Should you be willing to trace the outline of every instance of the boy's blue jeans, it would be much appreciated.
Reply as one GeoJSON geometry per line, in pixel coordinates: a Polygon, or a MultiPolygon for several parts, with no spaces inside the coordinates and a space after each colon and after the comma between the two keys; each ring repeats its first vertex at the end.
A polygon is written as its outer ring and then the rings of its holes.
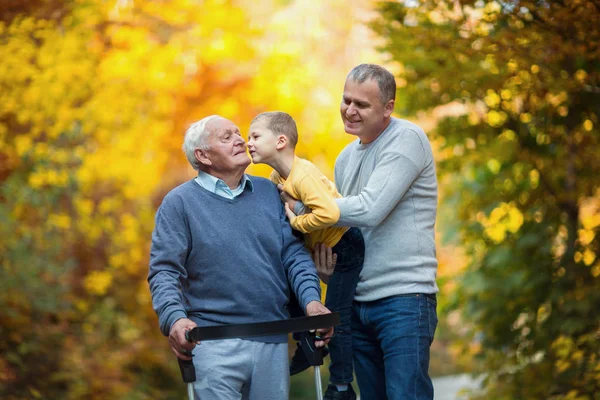
{"type": "Polygon", "coordinates": [[[436,300],[435,294],[405,294],[368,302],[354,302],[352,314],[352,329],[355,370],[362,400],[375,400],[394,399],[410,400],[433,399],[433,386],[428,373],[431,345],[437,325],[436,300]]]}
{"type": "Polygon", "coordinates": [[[351,324],[352,307],[357,283],[364,259],[365,250],[363,236],[358,228],[350,228],[332,249],[333,253],[337,254],[337,259],[334,271],[329,280],[327,287],[325,306],[332,311],[340,312],[340,325],[335,327],[334,335],[329,344],[330,356],[330,382],[338,384],[345,384],[353,381],[353,354],[351,324]]]}
{"type": "MultiPolygon", "coordinates": [[[[364,258],[364,241],[359,228],[350,228],[332,249],[333,253],[337,254],[337,259],[334,271],[329,280],[326,296],[325,306],[332,311],[340,312],[340,325],[335,327],[334,335],[329,343],[330,357],[330,382],[339,384],[350,383],[353,379],[353,364],[352,335],[350,325],[354,295],[364,258]]],[[[304,312],[300,308],[292,293],[288,307],[291,317],[303,316],[304,312]]]]}

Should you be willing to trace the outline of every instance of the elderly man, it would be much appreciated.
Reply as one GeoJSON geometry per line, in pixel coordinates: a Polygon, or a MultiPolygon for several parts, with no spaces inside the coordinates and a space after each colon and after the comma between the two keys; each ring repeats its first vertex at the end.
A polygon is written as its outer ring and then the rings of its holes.
{"type": "MultiPolygon", "coordinates": [[[[300,241],[292,233],[275,185],[266,179],[250,176],[243,173],[251,161],[246,152],[246,143],[235,123],[218,116],[210,116],[192,125],[186,133],[183,148],[188,160],[198,172],[198,177],[175,188],[167,194],[157,212],[150,259],[149,281],[154,308],[158,315],[161,331],[168,337],[171,349],[179,359],[190,360],[189,351],[193,351],[197,380],[194,385],[195,396],[202,399],[286,399],[289,391],[287,335],[204,342],[198,345],[186,341],[184,332],[196,326],[209,326],[279,320],[288,318],[287,305],[290,286],[309,316],[330,312],[320,302],[320,287],[314,264],[300,241]]],[[[324,342],[319,340],[316,346],[323,346],[324,342]]],[[[331,336],[331,330],[321,334],[331,336]]]]}

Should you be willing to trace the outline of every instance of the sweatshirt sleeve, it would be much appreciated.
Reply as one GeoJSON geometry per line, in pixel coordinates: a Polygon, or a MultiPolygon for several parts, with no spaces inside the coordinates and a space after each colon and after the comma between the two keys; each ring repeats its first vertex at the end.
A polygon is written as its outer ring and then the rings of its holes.
{"type": "Polygon", "coordinates": [[[316,268],[310,255],[304,246],[304,242],[294,236],[291,228],[285,214],[283,204],[281,204],[280,211],[280,220],[282,231],[283,246],[282,253],[282,260],[287,276],[288,281],[297,298],[299,303],[305,312],[308,303],[315,300],[320,302],[321,296],[320,281],[316,272],[316,268]]]}
{"type": "Polygon", "coordinates": [[[179,319],[188,317],[183,304],[180,282],[187,279],[187,271],[184,267],[190,243],[190,236],[182,210],[177,198],[167,195],[157,211],[152,239],[148,280],[151,294],[153,307],[158,316],[161,331],[165,336],[169,335],[171,325],[179,319]]]}
{"type": "Polygon", "coordinates": [[[308,233],[331,226],[338,222],[340,215],[340,211],[338,206],[325,183],[318,177],[308,174],[295,185],[294,190],[300,194],[300,199],[304,206],[310,208],[311,212],[292,218],[290,223],[293,228],[304,233],[308,233]]]}
{"type": "Polygon", "coordinates": [[[374,227],[381,223],[401,200],[412,184],[422,171],[425,163],[425,152],[417,133],[413,135],[408,135],[409,139],[403,142],[400,149],[392,148],[387,148],[379,155],[374,169],[366,185],[359,194],[336,199],[341,215],[337,225],[341,226],[364,227],[374,227]]]}

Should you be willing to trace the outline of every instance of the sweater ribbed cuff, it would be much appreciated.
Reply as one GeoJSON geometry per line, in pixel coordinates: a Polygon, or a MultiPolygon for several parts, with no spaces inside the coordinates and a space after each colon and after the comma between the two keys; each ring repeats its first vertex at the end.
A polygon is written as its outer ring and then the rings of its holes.
{"type": "Polygon", "coordinates": [[[310,293],[303,294],[303,311],[306,312],[306,308],[308,304],[312,301],[316,301],[321,302],[320,293],[318,290],[314,289],[306,291],[310,293]]]}
{"type": "Polygon", "coordinates": [[[161,328],[163,335],[168,336],[169,336],[171,328],[176,321],[183,318],[187,318],[187,314],[183,311],[178,310],[180,311],[173,311],[166,319],[165,324],[161,326],[161,328]]]}

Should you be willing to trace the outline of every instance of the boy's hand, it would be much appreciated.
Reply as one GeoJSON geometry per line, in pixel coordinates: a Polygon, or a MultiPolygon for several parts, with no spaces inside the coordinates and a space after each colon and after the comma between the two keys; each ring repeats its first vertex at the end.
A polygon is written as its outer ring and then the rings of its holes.
{"type": "Polygon", "coordinates": [[[284,185],[280,184],[276,186],[280,192],[280,196],[281,200],[284,204],[287,204],[290,210],[294,210],[296,203],[297,199],[294,198],[284,191],[283,190],[283,186],[284,185]]]}
{"type": "Polygon", "coordinates": [[[291,210],[288,204],[289,203],[284,203],[285,211],[287,217],[290,222],[294,219],[292,218],[296,218],[296,214],[291,210]]]}

